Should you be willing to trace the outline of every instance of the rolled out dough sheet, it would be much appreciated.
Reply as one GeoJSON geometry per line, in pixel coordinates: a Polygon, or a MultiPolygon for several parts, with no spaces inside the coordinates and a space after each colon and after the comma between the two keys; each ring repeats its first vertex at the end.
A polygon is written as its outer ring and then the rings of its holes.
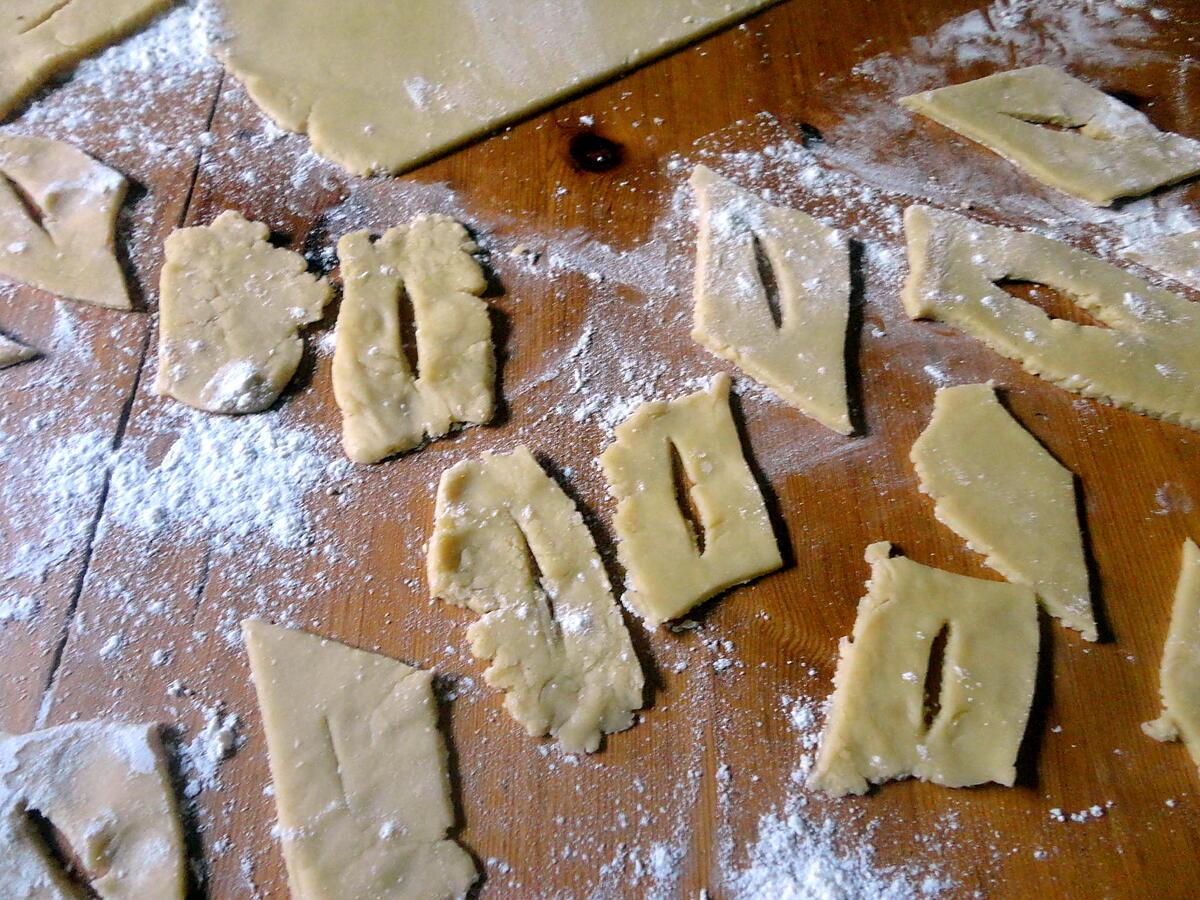
{"type": "Polygon", "coordinates": [[[383,3],[374,0],[218,0],[221,13],[216,51],[262,109],[284,129],[308,133],[316,151],[356,174],[401,172],[565,96],[652,58],[776,1],[772,0],[416,0],[383,3]]]}

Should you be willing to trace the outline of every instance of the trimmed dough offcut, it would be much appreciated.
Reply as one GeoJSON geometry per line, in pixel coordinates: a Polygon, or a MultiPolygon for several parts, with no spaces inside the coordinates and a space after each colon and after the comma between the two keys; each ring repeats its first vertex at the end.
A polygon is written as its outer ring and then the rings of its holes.
{"type": "Polygon", "coordinates": [[[903,97],[901,104],[991,149],[1050,186],[1104,207],[1117,198],[1142,195],[1160,186],[1175,183],[1200,172],[1200,142],[1176,134],[1160,132],[1144,114],[1056,68],[1040,65],[996,74],[969,82],[903,97]]]}
{"type": "Polygon", "coordinates": [[[923,206],[911,206],[904,214],[910,271],[901,296],[909,317],[934,319],[954,325],[1005,356],[1019,361],[1028,371],[1072,391],[1193,428],[1200,428],[1200,306],[1064,243],[1036,234],[987,225],[963,216],[923,206]],[[1083,325],[1052,318],[1037,306],[1008,294],[998,283],[1006,280],[1029,281],[1067,293],[1079,307],[1107,327],[1083,325]]]}
{"type": "Polygon", "coordinates": [[[848,244],[842,234],[800,211],[770,204],[700,165],[691,176],[699,211],[693,338],[717,355],[732,362],[794,406],[842,435],[851,433],[845,376],[845,351],[850,289],[848,244]],[[759,272],[760,264],[771,268],[778,295],[778,326],[769,306],[767,288],[759,272]]]}
{"type": "Polygon", "coordinates": [[[0,370],[34,358],[39,355],[37,350],[0,333],[0,370]]]}
{"type": "Polygon", "coordinates": [[[480,616],[467,630],[474,657],[491,662],[484,675],[489,684],[506,692],[505,708],[532,735],[552,734],[566,752],[595,751],[603,734],[624,730],[634,724],[633,712],[642,706],[643,673],[590,532],[572,501],[524,447],[505,455],[486,453],[481,459],[463,461],[444,472],[438,490],[435,524],[428,551],[428,574],[432,595],[458,605],[467,606],[480,616]]]}
{"type": "Polygon", "coordinates": [[[374,243],[366,230],[347,235],[337,243],[344,289],[337,325],[333,372],[334,394],[343,416],[343,448],[352,461],[369,464],[419,445],[424,439],[442,437],[457,423],[486,423],[493,415],[495,367],[488,308],[479,297],[487,286],[481,268],[472,255],[476,248],[463,226],[448,217],[435,214],[392,229],[374,243]],[[406,297],[411,306],[416,335],[418,373],[412,372],[401,345],[400,306],[406,297]]]}
{"type": "Polygon", "coordinates": [[[438,714],[430,672],[293,629],[248,619],[242,625],[264,726],[290,891],[295,900],[438,900],[463,896],[478,877],[471,855],[445,835],[454,824],[446,750],[437,726],[438,714]]]}
{"type": "Polygon", "coordinates": [[[808,786],[834,796],[865,793],[870,785],[911,776],[953,788],[994,781],[1011,787],[1015,779],[1015,761],[1027,722],[1035,686],[1039,637],[1036,598],[1029,587],[972,578],[927,567],[902,557],[890,557],[890,544],[882,542],[869,545],[865,556],[872,569],[866,596],[860,601],[852,639],[841,640],[832,704],[808,786]],[[924,699],[934,641],[946,629],[937,712],[929,721],[924,699]]]}
{"type": "Polygon", "coordinates": [[[225,211],[211,225],[178,229],[166,240],[166,258],[161,272],[159,356],[155,390],[204,411],[235,414],[257,412],[270,407],[295,374],[304,350],[299,328],[318,319],[333,293],[327,281],[307,273],[307,262],[300,254],[270,245],[267,225],[248,221],[235,211],[225,211]]]}

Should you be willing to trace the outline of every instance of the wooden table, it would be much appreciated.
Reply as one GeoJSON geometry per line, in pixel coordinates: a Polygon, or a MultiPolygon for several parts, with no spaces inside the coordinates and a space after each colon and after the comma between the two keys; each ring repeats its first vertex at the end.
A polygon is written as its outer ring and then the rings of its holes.
{"type": "MultiPolygon", "coordinates": [[[[964,80],[1008,64],[1058,62],[1137,103],[1160,127],[1200,136],[1200,9],[1185,0],[1158,3],[1164,20],[1112,4],[1045,4],[1003,38],[978,36],[1019,16],[1022,7],[1002,3],[963,21],[978,0],[795,0],[397,180],[363,181],[311,160],[303,137],[274,135],[236,81],[211,65],[165,83],[149,108],[110,92],[93,121],[41,116],[36,130],[73,140],[138,183],[121,236],[138,283],[139,313],[64,306],[23,287],[0,295],[0,325],[51,351],[48,359],[0,374],[5,553],[44,534],[45,461],[81,433],[111,435],[114,447],[159,459],[188,420],[151,391],[155,353],[154,293],[163,237],[180,224],[206,223],[226,207],[241,210],[328,269],[337,236],[355,227],[382,228],[435,209],[461,217],[489,249],[505,405],[494,427],[470,429],[404,458],[331,476],[340,493],[314,490],[306,498],[314,546],[280,551],[259,535],[226,547],[199,524],[150,536],[106,522],[107,479],[81,486],[76,527],[42,583],[27,577],[3,582],[4,593],[35,596],[43,605],[31,622],[0,625],[0,725],[13,732],[97,715],[162,721],[192,740],[211,705],[238,714],[244,743],[197,799],[189,820],[199,889],[215,897],[286,896],[261,728],[243,652],[229,636],[241,616],[258,613],[459,677],[444,710],[463,842],[487,870],[482,896],[727,896],[726,878],[744,868],[762,816],[804,795],[791,778],[805,752],[786,698],[824,699],[867,572],[864,546],[888,538],[915,560],[995,579],[953,533],[936,523],[906,457],[940,383],[996,379],[1013,414],[1079,477],[1104,641],[1090,646],[1056,625],[1045,625],[1040,684],[1015,787],[954,790],[906,781],[840,802],[808,796],[803,816],[836,822],[848,848],[870,837],[880,866],[901,864],[954,881],[954,896],[1192,896],[1200,862],[1198,774],[1182,746],[1150,742],[1138,724],[1158,714],[1157,669],[1183,537],[1200,537],[1200,442],[1194,432],[1077,398],[1031,376],[948,327],[906,321],[897,301],[904,260],[894,212],[920,196],[1017,225],[1041,220],[1080,245],[1110,249],[1114,228],[980,149],[931,124],[882,113],[899,79],[964,80]],[[585,511],[617,585],[610,501],[593,462],[624,399],[680,394],[699,377],[728,368],[688,340],[693,229],[671,203],[698,158],[841,226],[860,242],[852,378],[865,433],[842,439],[757,389],[744,389],[737,412],[786,544],[787,568],[700,608],[695,629],[650,633],[630,623],[650,684],[642,721],[589,757],[572,760],[520,732],[466,650],[463,630],[471,615],[429,602],[422,569],[437,475],[456,460],[525,442],[554,470],[585,511]],[[810,186],[760,151],[804,138],[827,175],[810,186]],[[113,134],[114,123],[135,120],[163,146],[143,147],[113,134]],[[1112,27],[1063,29],[1095,11],[1120,11],[1112,27]],[[596,145],[594,133],[620,148],[616,165],[594,167],[596,145]],[[1104,814],[1061,823],[1052,816],[1096,807],[1104,814]],[[66,314],[76,323],[74,343],[54,329],[66,314]],[[536,263],[509,254],[518,243],[542,254],[536,263]],[[755,152],[761,168],[728,154],[755,152]],[[987,45],[990,57],[954,49],[987,45]]],[[[316,435],[329,462],[338,458],[329,353],[315,349],[334,312],[309,336],[310,355],[277,416],[316,435]]],[[[38,101],[43,111],[80,94],[71,84],[38,101]]],[[[1200,195],[1188,186],[1161,196],[1163,205],[1200,195]]]]}

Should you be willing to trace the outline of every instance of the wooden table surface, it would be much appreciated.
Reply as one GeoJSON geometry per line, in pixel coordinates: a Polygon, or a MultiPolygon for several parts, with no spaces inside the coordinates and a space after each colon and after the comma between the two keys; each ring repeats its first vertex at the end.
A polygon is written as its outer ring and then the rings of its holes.
{"type": "Polygon", "coordinates": [[[818,823],[830,818],[847,853],[870,840],[878,867],[903,866],[910,884],[931,873],[955,896],[1191,896],[1200,866],[1198,773],[1183,747],[1148,741],[1138,724],[1158,714],[1157,669],[1183,537],[1200,537],[1200,438],[1194,432],[1084,400],[1041,381],[946,326],[906,322],[897,298],[905,266],[897,212],[914,199],[971,209],[989,220],[1041,226],[1082,246],[1110,251],[1140,215],[1187,206],[1200,192],[1188,185],[1104,214],[1040,187],[986,151],[891,107],[897,93],[1033,62],[1056,62],[1137,104],[1158,126],[1200,138],[1200,8],[1185,0],[1126,10],[1109,1],[981,4],[978,0],[794,0],[398,179],[359,180],[309,156],[304,138],[275,133],[232,77],[205,63],[158,85],[101,91],[72,83],[47,94],[8,127],[71,139],[136,183],[120,236],[136,280],[139,312],[123,313],[61,303],[25,287],[0,292],[0,327],[48,350],[46,359],[0,373],[3,596],[34,596],[42,605],[34,619],[0,625],[0,727],[13,732],[99,715],[164,722],[187,745],[215,705],[238,716],[242,744],[188,809],[197,892],[215,897],[286,897],[260,722],[235,624],[243,615],[260,614],[427,667],[458,682],[443,705],[463,841],[487,872],[481,896],[730,896],[729,882],[748,866],[762,815],[792,809],[818,823]],[[650,687],[640,724],[574,761],[522,733],[481,678],[463,635],[471,614],[429,602],[422,566],[437,476],[449,464],[487,450],[529,444],[583,507],[616,585],[610,500],[593,461],[633,398],[676,395],[726,366],[688,339],[694,233],[684,179],[698,159],[845,229],[858,244],[851,378],[863,433],[843,439],[743,381],[736,410],[786,548],[786,568],[700,608],[694,630],[649,632],[630,620],[650,687]],[[226,208],[240,209],[329,271],[336,237],[356,227],[382,228],[435,209],[460,217],[488,249],[504,405],[498,420],[372,468],[340,466],[326,336],[337,309],[310,333],[306,363],[270,421],[313,436],[324,471],[304,500],[312,546],[280,549],[262,535],[215,536],[203,520],[149,534],[113,521],[111,475],[76,485],[65,535],[46,466],[82,434],[110,436],[113,449],[160,459],[182,429],[204,422],[151,392],[156,353],[154,294],[163,238],[177,225],[206,223],[226,208]],[[1103,641],[1091,646],[1056,625],[1045,624],[1041,674],[1016,786],[955,790],[905,781],[837,802],[804,793],[792,778],[810,748],[789,713],[791,697],[819,704],[829,692],[839,638],[850,631],[867,572],[863,548],[887,538],[916,561],[996,579],[952,532],[936,523],[906,458],[940,384],[995,379],[1015,417],[1079,478],[1103,641]],[[17,570],[19,546],[58,539],[45,579],[17,570]],[[578,158],[596,134],[618,148],[617,164],[596,172],[578,158]],[[1054,818],[1096,806],[1104,812],[1079,823],[1054,818]],[[95,116],[56,115],[86,102],[94,92],[95,116]],[[536,263],[508,252],[521,244],[541,254],[536,263]]]}

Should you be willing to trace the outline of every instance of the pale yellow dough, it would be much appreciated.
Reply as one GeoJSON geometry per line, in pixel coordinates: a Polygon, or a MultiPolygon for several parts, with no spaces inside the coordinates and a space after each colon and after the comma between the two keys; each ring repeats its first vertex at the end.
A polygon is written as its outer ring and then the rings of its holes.
{"type": "Polygon", "coordinates": [[[1015,779],[1015,761],[1028,718],[1035,685],[1039,636],[1036,599],[1029,587],[966,577],[927,567],[901,557],[890,557],[890,544],[883,542],[868,546],[866,556],[872,570],[865,597],[860,602],[852,639],[842,639],[831,708],[808,785],[833,796],[865,793],[869,785],[911,776],[953,788],[992,781],[1011,786],[1015,779]],[[947,627],[937,714],[926,728],[924,694],[933,641],[947,627]]]}
{"type": "Polygon", "coordinates": [[[1003,409],[990,385],[974,384],[939,389],[930,423],[912,447],[910,456],[920,480],[920,489],[934,499],[935,517],[962,537],[971,549],[984,555],[986,563],[1010,581],[1032,587],[1049,613],[1093,642],[1097,639],[1072,473],[1055,460],[1040,443],[1003,409]]]}
{"type": "Polygon", "coordinates": [[[83,896],[48,850],[28,814],[35,810],[61,832],[77,857],[95,893],[104,900],[169,900],[184,897],[186,864],[181,830],[170,778],[157,727],[91,721],[65,725],[23,735],[0,735],[0,892],[4,897],[34,900],[74,900],[83,896]]]}
{"type": "Polygon", "coordinates": [[[1182,233],[1151,237],[1118,251],[1123,257],[1134,261],[1169,277],[1188,287],[1200,291],[1200,230],[1182,233]]]}
{"type": "Polygon", "coordinates": [[[4,0],[0,10],[0,119],[4,118],[45,83],[70,68],[80,59],[136,30],[158,12],[169,6],[173,0],[4,0]]]}
{"type": "Polygon", "coordinates": [[[0,370],[34,358],[39,355],[37,350],[0,333],[0,370]]]}
{"type": "Polygon", "coordinates": [[[1145,115],[1058,69],[1041,65],[1000,73],[966,83],[918,93],[901,99],[901,104],[993,150],[1044,183],[1098,205],[1108,206],[1117,198],[1141,195],[1163,185],[1175,183],[1200,172],[1200,142],[1157,130],[1145,115]]]}
{"type": "Polygon", "coordinates": [[[344,291],[338,319],[333,370],[333,390],[343,416],[343,447],[354,462],[371,463],[417,446],[425,439],[443,436],[457,423],[486,423],[493,415],[495,367],[488,308],[479,297],[487,285],[481,268],[472,255],[477,248],[461,224],[436,214],[390,230],[375,242],[365,230],[341,237],[338,247],[344,291]],[[406,294],[415,322],[419,377],[415,377],[402,350],[399,309],[406,294]]]}
{"type": "Polygon", "coordinates": [[[499,5],[481,0],[407,0],[403,3],[351,0],[220,0],[222,18],[217,52],[263,110],[285,129],[308,133],[316,151],[356,174],[396,173],[655,56],[768,4],[771,0],[527,0],[499,5]]]}
{"type": "Polygon", "coordinates": [[[1200,428],[1200,306],[1061,242],[1037,234],[990,226],[952,213],[914,205],[904,212],[910,271],[901,296],[911,318],[931,318],[957,326],[1003,355],[1016,360],[1027,370],[1072,391],[1193,428],[1200,428]],[[1041,283],[1068,294],[1084,310],[1106,327],[1080,325],[1051,317],[1034,304],[1013,297],[996,284],[1007,279],[1041,283]]]}
{"type": "Polygon", "coordinates": [[[1177,583],[1171,618],[1160,669],[1160,690],[1164,711],[1159,719],[1142,724],[1143,731],[1155,740],[1164,741],[1183,740],[1194,762],[1200,767],[1200,549],[1191,539],[1184,541],[1180,575],[1177,583]]]}
{"type": "Polygon", "coordinates": [[[759,487],[746,461],[729,405],[730,379],[724,374],[714,377],[710,389],[668,402],[657,401],[644,404],[615,429],[616,440],[598,458],[618,504],[614,520],[619,557],[628,574],[624,601],[652,627],[678,617],[717,593],[781,567],[782,559],[759,487]],[[704,530],[704,551],[700,552],[698,538],[679,506],[673,472],[672,445],[692,486],[688,489],[704,530]]]}
{"type": "Polygon", "coordinates": [[[454,824],[445,746],[438,730],[438,714],[430,672],[292,629],[247,619],[242,625],[261,710],[291,895],[298,900],[436,900],[463,896],[478,877],[474,862],[465,850],[445,835],[454,824]]]}
{"type": "Polygon", "coordinates": [[[249,221],[234,211],[225,211],[211,225],[185,228],[173,232],[166,241],[166,258],[161,272],[159,356],[155,390],[204,411],[234,414],[262,411],[273,403],[294,375],[304,350],[299,328],[318,319],[333,293],[327,281],[309,274],[303,255],[270,245],[267,225],[249,221]]]}
{"type": "Polygon", "coordinates": [[[717,355],[732,362],[794,406],[832,430],[845,434],[851,433],[845,376],[845,350],[850,288],[848,244],[842,234],[800,211],[773,205],[699,165],[690,176],[699,211],[693,338],[717,355]],[[777,286],[780,324],[776,326],[769,309],[766,290],[758,270],[756,242],[773,271],[777,286]]]}
{"type": "Polygon", "coordinates": [[[22,135],[0,134],[0,274],[60,296],[109,308],[127,309],[131,306],[121,267],[115,255],[116,219],[126,192],[126,179],[67,143],[22,135]]]}
{"type": "Polygon", "coordinates": [[[552,734],[566,752],[596,751],[602,734],[628,729],[642,703],[643,673],[592,538],[573,502],[522,446],[507,455],[486,454],[480,459],[461,462],[444,472],[438,489],[435,525],[428,552],[428,576],[433,596],[470,608],[481,617],[468,628],[472,654],[490,664],[484,675],[489,684],[506,692],[505,707],[533,736],[552,734]]]}

